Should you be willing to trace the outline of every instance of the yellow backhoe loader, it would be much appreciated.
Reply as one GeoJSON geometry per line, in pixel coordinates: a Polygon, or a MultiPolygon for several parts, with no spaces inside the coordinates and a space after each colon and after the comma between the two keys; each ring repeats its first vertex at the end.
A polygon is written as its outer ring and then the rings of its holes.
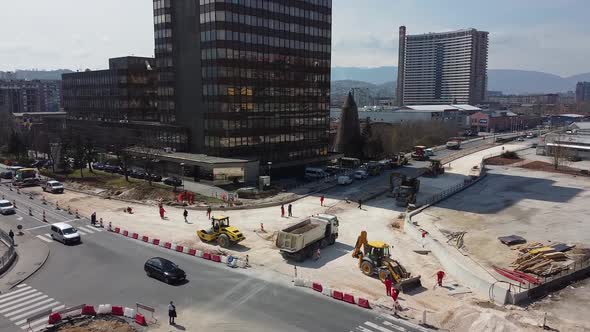
{"type": "Polygon", "coordinates": [[[397,261],[391,258],[390,253],[390,246],[384,242],[378,241],[367,241],[367,231],[362,231],[357,240],[352,256],[353,258],[357,258],[359,262],[359,267],[363,273],[368,276],[377,275],[382,282],[390,276],[395,287],[399,288],[403,291],[409,289],[421,286],[420,275],[412,277],[410,272],[406,271],[404,267],[397,261]]]}

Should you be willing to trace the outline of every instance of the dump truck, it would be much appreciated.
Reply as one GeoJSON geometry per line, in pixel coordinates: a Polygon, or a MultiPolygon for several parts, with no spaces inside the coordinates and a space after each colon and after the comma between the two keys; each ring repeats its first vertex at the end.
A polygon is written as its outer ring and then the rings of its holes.
{"type": "Polygon", "coordinates": [[[318,248],[324,248],[335,243],[338,236],[338,230],[339,222],[336,216],[325,214],[320,214],[308,218],[283,230],[278,232],[276,241],[276,245],[280,250],[280,252],[285,259],[290,259],[301,262],[308,258],[312,257],[318,248]]]}
{"type": "Polygon", "coordinates": [[[417,195],[419,191],[420,187],[420,181],[418,178],[424,174],[425,169],[417,169],[413,174],[407,174],[399,172],[393,172],[390,176],[390,189],[392,194],[396,201],[396,205],[404,207],[410,204],[415,204],[417,195]]]}
{"type": "Polygon", "coordinates": [[[426,152],[427,147],[425,146],[415,146],[412,153],[411,154],[412,159],[420,161],[423,161],[428,159],[428,155],[427,157],[426,152]]]}

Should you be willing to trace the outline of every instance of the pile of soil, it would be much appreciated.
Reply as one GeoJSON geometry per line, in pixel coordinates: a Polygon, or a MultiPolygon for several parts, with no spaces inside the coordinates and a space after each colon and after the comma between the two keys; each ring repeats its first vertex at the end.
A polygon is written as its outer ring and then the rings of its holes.
{"type": "Polygon", "coordinates": [[[47,329],[48,332],[138,332],[138,330],[125,320],[112,317],[97,318],[90,318],[77,320],[72,323],[67,323],[47,329]]]}
{"type": "Polygon", "coordinates": [[[554,165],[546,162],[534,161],[535,162],[528,163],[522,166],[522,168],[542,171],[547,172],[559,173],[571,175],[584,176],[590,176],[587,174],[583,174],[580,169],[573,168],[565,166],[561,166],[557,169],[555,169],[554,165]]]}
{"type": "Polygon", "coordinates": [[[487,159],[486,162],[487,165],[499,165],[497,166],[510,165],[519,162],[523,161],[523,159],[518,158],[514,159],[504,158],[500,156],[496,157],[495,157],[487,159]]]}

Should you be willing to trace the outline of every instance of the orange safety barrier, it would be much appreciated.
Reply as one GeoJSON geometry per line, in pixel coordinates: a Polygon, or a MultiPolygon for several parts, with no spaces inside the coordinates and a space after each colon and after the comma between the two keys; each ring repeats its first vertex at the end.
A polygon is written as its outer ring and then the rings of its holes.
{"type": "Polygon", "coordinates": [[[152,243],[155,245],[159,245],[160,241],[159,239],[154,239],[152,243]]]}
{"type": "Polygon", "coordinates": [[[135,323],[142,326],[147,326],[147,323],[145,318],[144,315],[137,313],[135,317],[135,323]]]}
{"type": "Polygon", "coordinates": [[[62,318],[59,312],[54,312],[50,314],[48,320],[48,324],[53,325],[57,324],[58,323],[62,320],[62,318]]]}
{"type": "Polygon", "coordinates": [[[115,233],[120,233],[120,228],[118,227],[117,226],[114,230],[115,233]]]}
{"type": "Polygon", "coordinates": [[[147,236],[143,236],[142,239],[143,242],[148,242],[149,240],[149,238],[147,236]]]}
{"type": "Polygon", "coordinates": [[[166,249],[170,249],[171,247],[171,243],[170,242],[166,242],[164,245],[164,246],[166,249]]]}
{"type": "Polygon", "coordinates": [[[81,312],[82,315],[90,315],[95,316],[96,314],[96,312],[93,306],[88,305],[84,305],[81,312]]]}
{"type": "Polygon", "coordinates": [[[371,308],[368,300],[363,298],[359,298],[358,301],[358,306],[369,309],[371,308]]]}
{"type": "Polygon", "coordinates": [[[323,288],[321,284],[314,282],[312,285],[312,287],[315,291],[322,292],[323,290],[323,288]]]}
{"type": "Polygon", "coordinates": [[[211,260],[215,262],[221,262],[221,256],[219,255],[211,255],[211,260]]]}
{"type": "Polygon", "coordinates": [[[355,304],[355,300],[353,295],[345,293],[344,295],[343,293],[343,301],[348,303],[355,304]]]}
{"type": "Polygon", "coordinates": [[[332,297],[335,299],[339,300],[343,300],[343,293],[339,291],[333,291],[332,293],[332,297]]]}
{"type": "Polygon", "coordinates": [[[138,234],[137,233],[133,233],[132,236],[133,239],[138,239],[138,234]]]}
{"type": "Polygon", "coordinates": [[[124,310],[122,306],[112,306],[112,314],[118,316],[123,316],[124,314],[124,310]]]}

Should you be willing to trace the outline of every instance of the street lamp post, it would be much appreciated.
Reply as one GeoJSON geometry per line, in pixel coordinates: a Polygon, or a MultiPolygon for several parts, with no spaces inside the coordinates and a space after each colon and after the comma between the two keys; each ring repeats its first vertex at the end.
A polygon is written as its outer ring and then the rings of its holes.
{"type": "Polygon", "coordinates": [[[180,163],[180,178],[182,179],[184,176],[184,169],[185,163],[180,163]]]}
{"type": "Polygon", "coordinates": [[[267,162],[268,170],[268,175],[270,179],[271,173],[272,162],[267,162]]]}

